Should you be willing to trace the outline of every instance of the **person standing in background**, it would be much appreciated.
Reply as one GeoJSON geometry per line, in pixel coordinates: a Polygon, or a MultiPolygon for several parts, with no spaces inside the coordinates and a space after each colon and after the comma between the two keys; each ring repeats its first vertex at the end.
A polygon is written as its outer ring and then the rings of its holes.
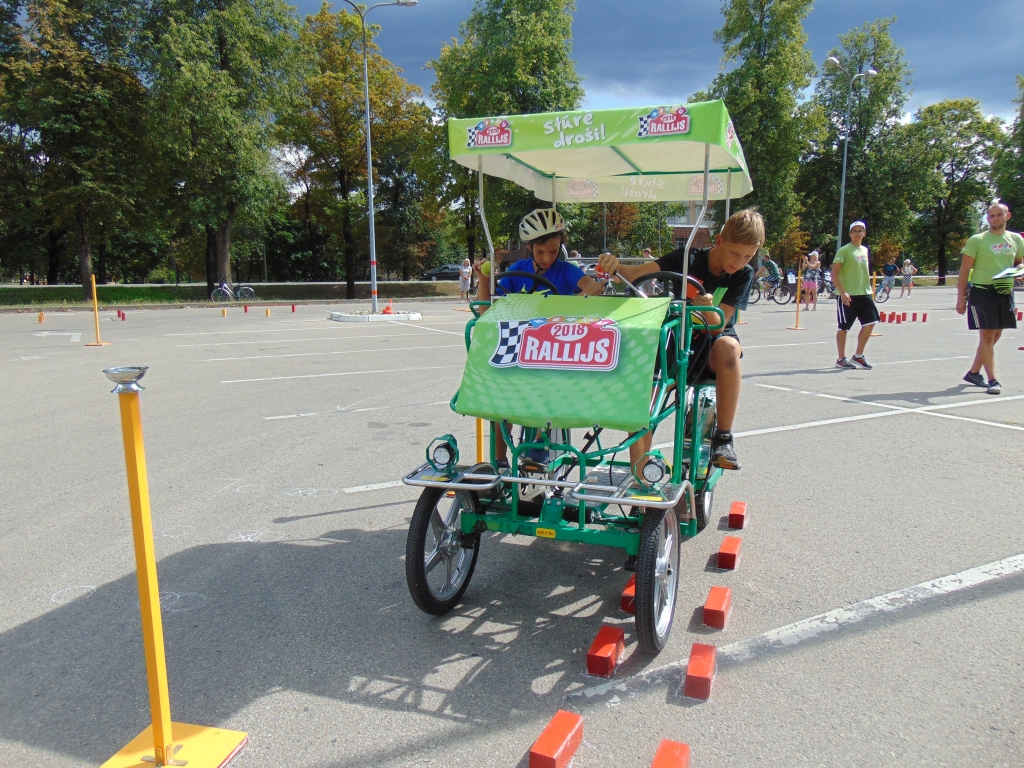
{"type": "Polygon", "coordinates": [[[901,290],[900,297],[901,299],[905,290],[909,298],[913,284],[913,276],[919,271],[912,263],[910,259],[905,259],[902,270],[901,290]]]}
{"type": "Polygon", "coordinates": [[[867,362],[864,353],[873,325],[879,321],[878,311],[871,294],[868,249],[862,244],[866,234],[866,223],[858,220],[850,225],[850,242],[838,249],[832,268],[832,277],[836,292],[838,329],[836,337],[838,358],[835,364],[837,368],[848,369],[861,368],[869,370],[873,367],[867,362]],[[852,358],[846,358],[847,333],[858,319],[862,325],[857,340],[856,352],[852,358]]]}
{"type": "MultiPolygon", "coordinates": [[[[801,290],[805,304],[805,310],[810,310],[813,303],[813,311],[817,310],[817,294],[821,271],[820,253],[815,250],[803,257],[801,290]]],[[[800,297],[796,297],[799,304],[800,297]]]]}
{"type": "Polygon", "coordinates": [[[459,283],[459,287],[462,300],[469,302],[469,295],[471,288],[473,269],[470,261],[467,257],[464,261],[460,270],[459,283]]]}

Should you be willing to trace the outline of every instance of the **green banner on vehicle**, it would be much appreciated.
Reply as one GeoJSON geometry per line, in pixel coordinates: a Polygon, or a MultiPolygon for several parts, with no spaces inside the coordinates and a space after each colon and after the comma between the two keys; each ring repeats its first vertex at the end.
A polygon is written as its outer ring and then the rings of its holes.
{"type": "Polygon", "coordinates": [[[569,297],[534,294],[500,298],[477,322],[455,408],[457,413],[533,427],[588,428],[596,424],[608,428],[632,431],[649,426],[651,393],[660,333],[670,303],[668,298],[569,297]]]}

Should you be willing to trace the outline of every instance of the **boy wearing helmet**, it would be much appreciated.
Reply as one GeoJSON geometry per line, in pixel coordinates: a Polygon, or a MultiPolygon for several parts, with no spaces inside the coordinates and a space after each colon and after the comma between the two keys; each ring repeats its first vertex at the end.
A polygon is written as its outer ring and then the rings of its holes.
{"type": "MultiPolygon", "coordinates": [[[[560,295],[572,295],[578,292],[590,295],[600,295],[603,290],[603,285],[587,275],[575,264],[558,258],[565,242],[565,222],[555,209],[541,208],[533,211],[523,218],[519,227],[520,237],[532,254],[530,258],[520,260],[512,264],[509,270],[536,274],[545,278],[555,285],[560,295]]],[[[534,286],[534,280],[513,276],[501,280],[497,283],[505,293],[529,292],[534,286]]],[[[479,265],[474,267],[480,276],[478,295],[479,300],[488,302],[491,298],[490,278],[480,273],[479,265]]],[[[536,290],[542,292],[548,289],[538,281],[536,290]]]]}

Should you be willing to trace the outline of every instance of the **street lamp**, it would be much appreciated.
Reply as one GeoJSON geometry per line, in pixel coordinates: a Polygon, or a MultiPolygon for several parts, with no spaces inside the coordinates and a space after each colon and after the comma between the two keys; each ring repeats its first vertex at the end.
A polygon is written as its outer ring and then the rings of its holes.
{"type": "Polygon", "coordinates": [[[363,9],[350,0],[342,0],[352,7],[361,20],[363,43],[363,67],[367,166],[368,176],[367,182],[369,226],[371,292],[372,312],[376,314],[378,310],[377,291],[375,229],[373,179],[371,145],[371,129],[370,106],[368,87],[367,40],[365,18],[367,13],[377,7],[394,6],[411,7],[417,5],[418,0],[393,0],[392,2],[378,3],[363,9]]]}
{"type": "MultiPolygon", "coordinates": [[[[867,71],[855,73],[851,78],[848,93],[845,128],[846,132],[844,144],[839,210],[837,242],[836,248],[837,252],[842,243],[845,196],[845,186],[847,167],[848,144],[850,132],[852,92],[855,83],[858,78],[872,78],[879,73],[870,67],[867,71]]],[[[836,56],[831,56],[826,59],[825,64],[837,68],[848,75],[851,73],[844,67],[836,56]]]]}

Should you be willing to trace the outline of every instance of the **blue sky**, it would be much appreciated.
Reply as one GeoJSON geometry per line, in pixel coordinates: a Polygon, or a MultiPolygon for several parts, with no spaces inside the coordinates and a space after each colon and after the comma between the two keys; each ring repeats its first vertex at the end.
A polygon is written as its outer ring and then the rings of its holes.
{"type": "MultiPolygon", "coordinates": [[[[911,109],[946,98],[977,98],[986,114],[1010,117],[1016,110],[1015,74],[1024,74],[1024,0],[993,0],[975,5],[964,0],[818,0],[806,23],[812,55],[819,66],[842,32],[885,15],[898,17],[891,33],[904,50],[913,76],[911,109]]],[[[720,2],[708,0],[577,0],[573,53],[587,93],[585,106],[592,108],[642,105],[679,100],[706,86],[720,69],[721,49],[711,38],[721,23],[720,2]]],[[[438,55],[442,43],[457,35],[459,23],[468,16],[473,0],[421,0],[416,8],[389,7],[376,9],[368,18],[383,28],[378,40],[384,55],[405,69],[407,79],[422,86],[428,94],[433,77],[422,65],[438,55]]],[[[301,15],[317,11],[319,0],[300,0],[297,4],[301,15]]],[[[348,6],[336,1],[335,8],[348,6]]]]}

